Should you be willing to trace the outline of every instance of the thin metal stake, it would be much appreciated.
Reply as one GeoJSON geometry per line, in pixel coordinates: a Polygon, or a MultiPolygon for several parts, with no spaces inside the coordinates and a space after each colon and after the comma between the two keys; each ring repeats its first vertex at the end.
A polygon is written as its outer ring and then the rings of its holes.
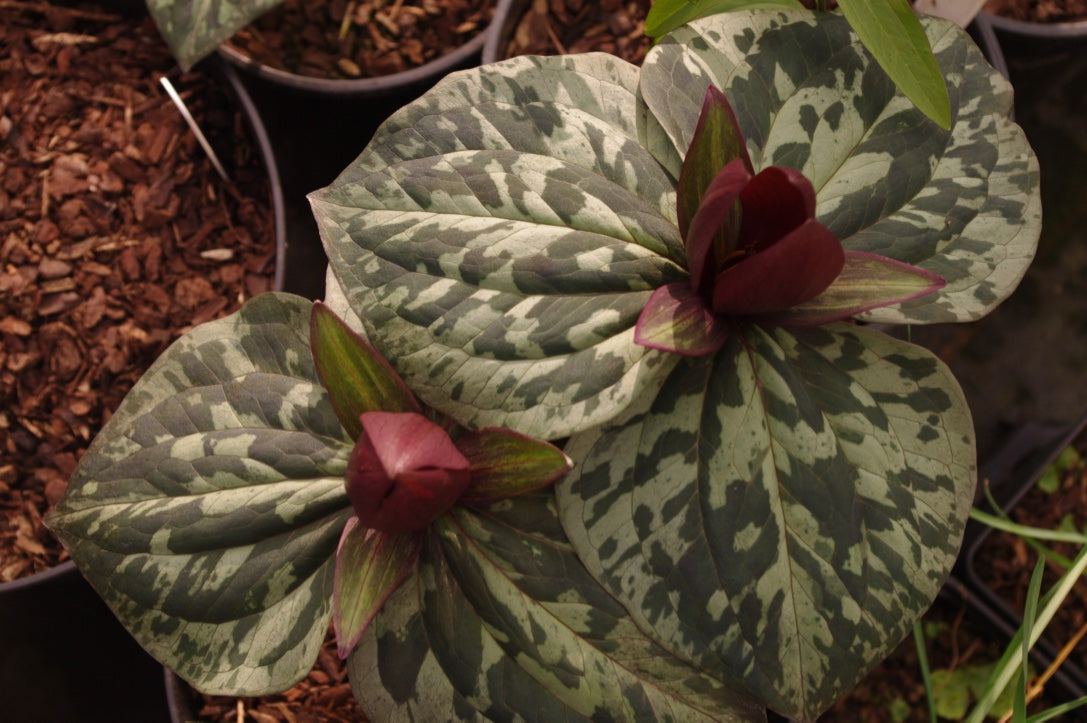
{"type": "Polygon", "coordinates": [[[208,156],[212,164],[221,177],[226,181],[230,180],[213,149],[192,116],[187,107],[166,76],[160,77],[160,82],[196,137],[199,143],[208,156]]]}

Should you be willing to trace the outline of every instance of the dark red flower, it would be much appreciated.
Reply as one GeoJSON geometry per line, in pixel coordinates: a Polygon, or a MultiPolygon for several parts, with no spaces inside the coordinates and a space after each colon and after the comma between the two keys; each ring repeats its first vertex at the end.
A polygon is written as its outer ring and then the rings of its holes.
{"type": "Polygon", "coordinates": [[[811,182],[795,169],[772,165],[755,174],[734,115],[723,93],[711,86],[707,91],[703,108],[682,168],[677,191],[677,211],[690,280],[661,287],[654,292],[638,320],[634,339],[646,346],[693,356],[707,355],[721,347],[728,335],[731,318],[769,325],[809,326],[847,318],[863,311],[916,298],[945,285],[939,275],[870,253],[845,251],[835,235],[815,218],[816,198],[811,182]]]}

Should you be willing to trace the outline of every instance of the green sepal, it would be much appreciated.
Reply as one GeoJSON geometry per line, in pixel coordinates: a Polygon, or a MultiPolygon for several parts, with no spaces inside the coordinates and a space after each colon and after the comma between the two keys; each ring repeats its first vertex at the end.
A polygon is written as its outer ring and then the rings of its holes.
{"type": "Polygon", "coordinates": [[[315,302],[311,314],[311,347],[317,371],[328,392],[338,418],[353,440],[363,432],[359,419],[361,414],[376,411],[421,413],[420,408],[410,390],[385,359],[360,335],[351,329],[323,303],[315,302]]]}
{"type": "Polygon", "coordinates": [[[482,505],[547,487],[559,479],[571,469],[573,463],[562,451],[553,445],[503,428],[487,428],[466,433],[456,441],[457,449],[470,461],[471,481],[468,489],[460,499],[461,504],[482,505]]]}
{"type": "Polygon", "coordinates": [[[333,597],[333,624],[335,629],[339,656],[344,660],[358,642],[367,627],[388,599],[412,572],[424,539],[419,534],[404,534],[392,535],[368,529],[359,524],[357,517],[352,517],[345,526],[337,552],[333,597]]]}

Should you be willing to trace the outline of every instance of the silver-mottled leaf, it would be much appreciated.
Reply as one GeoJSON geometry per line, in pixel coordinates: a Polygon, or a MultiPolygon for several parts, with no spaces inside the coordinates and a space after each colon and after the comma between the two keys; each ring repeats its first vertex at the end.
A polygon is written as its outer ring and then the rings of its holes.
{"type": "Polygon", "coordinates": [[[665,652],[637,629],[622,607],[589,576],[565,541],[550,494],[530,494],[477,513],[461,507],[440,522],[421,558],[421,571],[411,593],[398,593],[378,618],[350,662],[356,692],[369,716],[382,720],[474,718],[480,715],[491,720],[673,720],[763,720],[764,707],[665,652]]]}
{"type": "Polygon", "coordinates": [[[150,653],[204,691],[251,695],[285,689],[309,672],[329,625],[334,552],[350,510],[342,482],[351,446],[316,375],[308,345],[310,302],[298,297],[272,293],[255,298],[234,315],[198,327],[173,344],[140,379],[82,459],[65,496],[47,519],[84,574],[129,630],[150,653]]]}
{"type": "Polygon", "coordinates": [[[271,8],[280,4],[283,0],[147,0],[148,10],[181,67],[186,70],[252,21],[271,8]]]}
{"type": "Polygon", "coordinates": [[[1032,259],[1041,227],[1037,162],[1021,130],[1008,119],[1012,89],[957,26],[942,20],[926,19],[924,26],[948,86],[952,107],[952,131],[942,131],[899,93],[850,30],[845,19],[828,13],[766,12],[721,14],[678,29],[649,53],[643,68],[640,91],[654,119],[648,124],[669,136],[672,149],[657,156],[670,167],[690,142],[706,86],[712,83],[722,88],[731,101],[756,168],[779,164],[796,168],[811,180],[817,192],[817,216],[849,249],[874,252],[938,273],[949,282],[943,290],[913,302],[866,313],[866,319],[910,324],[973,320],[986,314],[1014,290],[1032,259]]]}
{"type": "Polygon", "coordinates": [[[912,622],[930,605],[955,560],[976,482],[972,423],[962,393],[944,365],[927,351],[862,328],[839,324],[794,332],[747,327],[735,332],[713,359],[684,360],[658,394],[624,423],[574,436],[566,450],[580,464],[556,487],[563,523],[580,559],[662,645],[711,672],[741,683],[750,693],[785,715],[812,719],[851,687],[902,638],[912,622]]]}
{"type": "Polygon", "coordinates": [[[468,426],[508,426],[531,436],[554,438],[608,419],[667,372],[671,359],[633,344],[633,325],[654,287],[684,278],[682,249],[675,223],[675,183],[638,139],[637,68],[609,55],[588,55],[569,58],[522,58],[451,76],[386,122],[363,155],[330,186],[310,197],[333,269],[372,341],[423,400],[468,426]]]}

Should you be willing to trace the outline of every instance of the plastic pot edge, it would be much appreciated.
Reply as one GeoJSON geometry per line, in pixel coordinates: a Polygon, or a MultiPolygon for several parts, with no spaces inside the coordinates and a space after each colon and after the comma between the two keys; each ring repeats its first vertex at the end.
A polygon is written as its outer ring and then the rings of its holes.
{"type": "Polygon", "coordinates": [[[304,76],[281,70],[256,62],[235,48],[224,43],[217,48],[218,55],[234,67],[277,86],[322,96],[369,96],[378,97],[396,94],[405,90],[434,83],[446,74],[468,62],[472,56],[481,52],[493,24],[493,20],[470,40],[452,51],[420,66],[389,75],[354,79],[335,79],[304,76]]]}

